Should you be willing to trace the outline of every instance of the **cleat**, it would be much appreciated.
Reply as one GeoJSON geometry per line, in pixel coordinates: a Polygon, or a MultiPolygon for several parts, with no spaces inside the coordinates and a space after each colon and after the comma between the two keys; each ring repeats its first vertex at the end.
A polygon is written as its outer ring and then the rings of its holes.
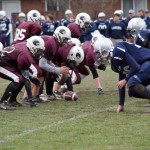
{"type": "Polygon", "coordinates": [[[48,101],[48,97],[46,96],[43,95],[45,94],[41,94],[39,97],[42,101],[43,102],[44,102],[48,101]]]}
{"type": "Polygon", "coordinates": [[[53,93],[56,99],[62,99],[63,97],[61,93],[57,91],[53,92],[53,93]]]}
{"type": "Polygon", "coordinates": [[[122,105],[118,105],[117,109],[117,113],[122,112],[124,112],[124,106],[122,105]]]}
{"type": "Polygon", "coordinates": [[[49,95],[47,95],[47,99],[50,100],[58,100],[62,99],[62,96],[57,93],[54,92],[53,94],[49,95]]]}
{"type": "Polygon", "coordinates": [[[20,107],[24,106],[20,103],[16,101],[12,102],[9,102],[10,105],[16,107],[20,107]]]}
{"type": "Polygon", "coordinates": [[[32,101],[36,103],[41,103],[42,101],[42,100],[39,96],[35,96],[37,97],[34,97],[32,101]]]}
{"type": "Polygon", "coordinates": [[[42,101],[43,102],[47,102],[48,100],[47,96],[44,95],[44,94],[40,94],[42,95],[39,95],[39,97],[42,101]]]}
{"type": "Polygon", "coordinates": [[[15,110],[16,108],[17,107],[11,106],[7,101],[3,101],[5,102],[0,103],[0,109],[7,110],[15,110]]]}
{"type": "Polygon", "coordinates": [[[47,100],[56,100],[55,95],[53,94],[49,95],[47,95],[47,100]]]}
{"type": "Polygon", "coordinates": [[[102,88],[98,88],[98,93],[99,95],[104,94],[104,92],[102,88]]]}
{"type": "Polygon", "coordinates": [[[36,105],[35,101],[34,103],[34,98],[28,99],[29,98],[24,98],[22,101],[22,105],[25,106],[35,107],[36,105]]]}

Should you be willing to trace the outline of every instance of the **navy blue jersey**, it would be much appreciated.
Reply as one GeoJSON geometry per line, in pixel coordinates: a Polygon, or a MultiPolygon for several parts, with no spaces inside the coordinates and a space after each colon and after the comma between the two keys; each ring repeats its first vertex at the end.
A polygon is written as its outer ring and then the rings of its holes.
{"type": "Polygon", "coordinates": [[[150,50],[146,48],[144,48],[138,45],[133,44],[126,42],[121,42],[117,44],[114,49],[113,54],[112,60],[111,64],[112,68],[113,71],[118,72],[122,74],[124,74],[122,68],[125,68],[127,72],[127,68],[130,70],[126,73],[128,73],[125,79],[127,81],[128,81],[130,77],[134,75],[139,69],[141,64],[142,64],[147,61],[150,60],[150,50]],[[128,66],[130,67],[127,67],[128,66]]]}
{"type": "Polygon", "coordinates": [[[111,21],[108,26],[107,29],[106,33],[106,37],[111,38],[109,37],[116,39],[124,39],[124,37],[128,38],[127,32],[125,24],[121,21],[118,23],[113,22],[115,21],[111,21]]]}
{"type": "Polygon", "coordinates": [[[59,25],[59,21],[57,21],[51,22],[47,21],[43,23],[42,26],[42,34],[45,35],[53,35],[53,34],[55,30],[59,25]]]}
{"type": "Polygon", "coordinates": [[[146,48],[150,48],[150,30],[146,29],[145,30],[141,30],[136,36],[135,38],[135,42],[136,44],[146,48]]]}
{"type": "Polygon", "coordinates": [[[6,34],[9,30],[9,24],[12,22],[7,18],[3,19],[1,19],[0,22],[0,31],[2,34],[6,34]]]}
{"type": "MultiPolygon", "coordinates": [[[[113,52],[113,56],[111,62],[111,66],[112,70],[118,73],[119,73],[119,81],[124,79],[127,81],[133,76],[140,70],[142,64],[148,60],[150,60],[150,50],[146,48],[141,47],[141,46],[126,42],[119,42],[115,47],[113,52]]],[[[119,88],[119,103],[120,105],[124,105],[125,99],[125,87],[121,88],[119,88]]]]}
{"type": "Polygon", "coordinates": [[[60,24],[62,26],[66,26],[66,27],[71,23],[75,21],[71,21],[66,19],[61,19],[60,24]]]}
{"type": "Polygon", "coordinates": [[[113,54],[113,58],[120,60],[123,60],[125,55],[125,53],[129,53],[136,61],[138,64],[142,64],[144,62],[148,60],[150,60],[150,50],[146,48],[142,47],[138,45],[126,42],[121,42],[119,43],[118,43],[114,49],[113,54]]]}
{"type": "Polygon", "coordinates": [[[95,22],[97,29],[98,31],[99,29],[99,31],[102,35],[106,36],[106,33],[107,27],[109,23],[107,20],[103,21],[97,20],[93,21],[95,22]]]}
{"type": "Polygon", "coordinates": [[[81,43],[85,42],[86,41],[90,41],[92,38],[91,32],[94,32],[96,29],[96,24],[93,22],[91,22],[89,27],[84,29],[82,29],[82,34],[80,38],[81,43]]]}
{"type": "Polygon", "coordinates": [[[146,23],[147,27],[145,28],[150,29],[150,17],[146,17],[144,20],[146,23]]]}

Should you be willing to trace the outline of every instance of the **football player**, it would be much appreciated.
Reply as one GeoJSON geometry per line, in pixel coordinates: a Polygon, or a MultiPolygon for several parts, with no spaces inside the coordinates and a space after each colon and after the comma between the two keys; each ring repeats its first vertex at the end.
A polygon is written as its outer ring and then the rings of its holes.
{"type": "Polygon", "coordinates": [[[107,21],[106,18],[106,14],[104,12],[100,12],[98,15],[98,20],[96,20],[94,21],[97,27],[97,31],[98,29],[99,31],[102,35],[106,36],[106,30],[109,23],[108,19],[107,21]]]}
{"type": "Polygon", "coordinates": [[[71,23],[75,21],[73,14],[74,13],[70,10],[66,10],[65,13],[65,18],[63,19],[61,19],[60,24],[62,26],[66,26],[66,27],[71,23]]]}
{"type": "Polygon", "coordinates": [[[25,40],[34,35],[40,35],[41,33],[41,28],[40,24],[41,16],[40,12],[36,10],[32,10],[28,12],[27,15],[27,21],[20,24],[16,30],[15,34],[15,38],[14,39],[13,44],[18,43],[25,40]]]}
{"type": "Polygon", "coordinates": [[[15,24],[16,29],[21,23],[22,23],[26,21],[26,14],[22,12],[21,11],[18,15],[18,20],[15,24]]]}
{"type": "Polygon", "coordinates": [[[87,28],[90,26],[91,20],[90,16],[86,13],[79,13],[76,17],[75,22],[74,23],[70,23],[68,26],[69,30],[70,28],[71,33],[71,37],[74,38],[80,38],[82,36],[82,32],[87,28]]]}
{"type": "Polygon", "coordinates": [[[130,42],[136,43],[136,44],[146,48],[150,48],[150,30],[146,29],[146,24],[144,20],[140,18],[134,18],[130,20],[128,24],[128,27],[127,27],[129,31],[130,35],[130,39],[132,39],[132,41],[130,42]]]}
{"type": "Polygon", "coordinates": [[[69,73],[70,74],[65,75],[61,75],[58,80],[59,80],[59,82],[55,82],[53,89],[54,93],[58,94],[59,93],[58,91],[61,85],[65,84],[66,82],[69,91],[73,91],[72,80],[71,82],[72,76],[72,74],[75,67],[77,66],[83,61],[84,57],[84,53],[83,49],[79,46],[75,46],[73,42],[73,47],[71,43],[70,42],[70,47],[69,45],[65,51],[64,48],[60,48],[57,56],[57,60],[56,60],[59,66],[64,65],[64,64],[70,68],[69,73]]]}
{"type": "MultiPolygon", "coordinates": [[[[96,57],[96,55],[95,55],[93,46],[92,41],[87,41],[83,43],[81,47],[82,47],[84,54],[84,58],[80,64],[79,64],[74,68],[72,68],[72,71],[70,71],[71,76],[72,84],[80,84],[82,79],[89,75],[90,74],[89,70],[92,72],[93,77],[96,87],[98,90],[98,94],[104,94],[102,87],[100,82],[98,73],[96,69],[105,70],[106,68],[107,67],[103,64],[101,64],[98,66],[95,65],[96,57]],[[88,70],[87,67],[89,68],[88,70]]],[[[78,45],[79,42],[77,40],[75,41],[74,39],[71,41],[78,45]]],[[[56,88],[54,87],[55,92],[57,90],[55,89],[59,90],[56,88]]],[[[72,56],[76,56],[75,55],[77,53],[73,52],[76,53],[73,55],[72,53],[72,56]]],[[[70,57],[71,57],[71,56],[67,56],[70,57]]]]}
{"type": "Polygon", "coordinates": [[[6,12],[2,10],[0,12],[0,42],[2,42],[3,46],[6,47],[6,46],[10,46],[10,35],[12,31],[12,24],[10,20],[10,18],[9,20],[6,16],[6,12]]]}
{"type": "Polygon", "coordinates": [[[16,44],[14,44],[10,46],[5,48],[1,51],[0,60],[1,60],[0,67],[0,77],[1,77],[7,80],[10,80],[11,82],[7,87],[0,101],[0,108],[3,109],[7,110],[8,109],[13,109],[15,108],[10,106],[8,102],[13,102],[17,103],[16,98],[19,92],[25,84],[25,87],[28,95],[28,99],[26,102],[26,104],[30,105],[31,107],[35,106],[33,99],[31,88],[30,80],[32,81],[36,81],[37,86],[38,85],[40,84],[38,78],[37,80],[38,74],[33,74],[31,77],[29,73],[29,68],[32,64],[34,62],[34,58],[38,58],[42,55],[44,50],[45,50],[45,45],[43,39],[37,36],[33,36],[26,41],[16,44]]]}
{"type": "MultiPolygon", "coordinates": [[[[43,39],[45,43],[45,47],[44,56],[39,60],[39,64],[40,68],[41,68],[49,73],[48,77],[46,77],[46,82],[52,82],[50,83],[45,83],[51,85],[51,87],[53,87],[53,83],[56,77],[61,74],[69,74],[69,68],[65,66],[64,65],[60,67],[53,63],[56,58],[58,54],[58,51],[60,47],[65,47],[63,48],[64,54],[68,46],[68,42],[67,42],[71,37],[71,33],[69,29],[67,27],[63,26],[59,26],[59,28],[58,26],[54,32],[53,36],[47,36],[45,35],[41,36],[43,39]]],[[[55,97],[53,94],[52,88],[47,89],[49,90],[48,95],[52,96],[52,99],[56,98],[55,97]]],[[[70,47],[71,49],[71,46],[70,47]]]]}
{"type": "MultiPolygon", "coordinates": [[[[118,44],[117,44],[113,51],[113,55],[111,60],[111,64],[112,70],[118,73],[119,73],[119,82],[117,83],[119,90],[119,104],[117,109],[117,113],[118,112],[124,111],[125,93],[125,87],[127,84],[128,88],[128,92],[129,96],[134,97],[142,98],[150,100],[150,92],[148,88],[146,88],[150,83],[150,75],[149,77],[150,71],[150,50],[146,48],[144,48],[138,45],[133,44],[126,42],[122,42],[118,44]]],[[[150,111],[146,111],[146,112],[150,112],[150,111]]],[[[149,106],[150,106],[150,105],[146,105],[149,106]]]]}
{"type": "Polygon", "coordinates": [[[42,27],[42,35],[48,35],[52,36],[54,32],[54,31],[59,25],[59,21],[54,21],[54,18],[52,14],[48,14],[46,17],[46,20],[43,22],[42,27]]]}
{"type": "MultiPolygon", "coordinates": [[[[150,100],[150,91],[146,88],[150,83],[149,76],[150,68],[149,70],[150,62],[150,53],[149,49],[141,47],[141,46],[126,42],[124,42],[118,43],[113,49],[112,43],[108,42],[105,38],[98,38],[95,42],[94,49],[96,50],[97,56],[101,58],[106,57],[107,59],[110,58],[111,60],[111,67],[113,71],[118,73],[119,75],[119,82],[117,83],[119,91],[119,104],[117,108],[117,112],[121,112],[124,111],[125,95],[125,87],[127,84],[128,88],[128,92],[129,96],[134,97],[142,98],[150,100]]],[[[148,103],[146,106],[150,106],[148,103]]],[[[150,111],[144,111],[149,113],[150,111]]]]}

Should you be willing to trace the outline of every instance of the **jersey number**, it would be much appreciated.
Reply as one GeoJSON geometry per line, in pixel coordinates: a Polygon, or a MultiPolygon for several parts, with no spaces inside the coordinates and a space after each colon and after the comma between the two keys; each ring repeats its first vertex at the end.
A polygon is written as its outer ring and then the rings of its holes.
{"type": "Polygon", "coordinates": [[[9,46],[0,51],[0,55],[2,56],[6,56],[4,55],[7,54],[12,53],[15,49],[16,48],[12,45],[13,46],[9,46]]]}
{"type": "Polygon", "coordinates": [[[25,38],[25,34],[26,30],[24,29],[16,29],[16,32],[14,41],[19,40],[23,40],[25,38]]]}

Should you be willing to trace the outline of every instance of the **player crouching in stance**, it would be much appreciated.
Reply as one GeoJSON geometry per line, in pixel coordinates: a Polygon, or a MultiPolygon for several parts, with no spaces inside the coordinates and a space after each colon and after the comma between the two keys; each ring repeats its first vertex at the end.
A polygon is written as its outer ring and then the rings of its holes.
{"type": "MultiPolygon", "coordinates": [[[[117,108],[117,112],[121,112],[124,111],[125,95],[125,87],[127,84],[128,89],[128,93],[130,97],[133,97],[146,99],[150,100],[150,91],[147,87],[150,83],[150,75],[149,77],[150,71],[150,50],[137,45],[126,42],[119,42],[115,47],[112,52],[111,61],[111,67],[113,71],[118,73],[119,75],[119,81],[117,85],[119,89],[119,104],[117,108]]],[[[106,38],[98,38],[94,43],[96,46],[95,42],[99,43],[99,56],[104,55],[102,54],[110,51],[111,43],[107,42],[106,42],[106,38]],[[107,46],[104,44],[105,43],[107,43],[107,46]]],[[[150,113],[149,109],[148,111],[144,111],[147,113],[150,113]]]]}
{"type": "MultiPolygon", "coordinates": [[[[54,92],[58,92],[59,89],[61,85],[62,85],[66,84],[67,86],[67,91],[73,91],[73,85],[72,87],[73,82],[72,80],[74,76],[74,70],[73,72],[74,68],[75,68],[79,65],[81,64],[84,59],[84,52],[82,48],[80,46],[74,45],[74,46],[68,49],[68,52],[64,52],[63,48],[59,49],[58,55],[59,57],[57,58],[62,58],[62,60],[63,61],[59,62],[60,66],[65,64],[66,66],[70,68],[69,73],[70,74],[65,75],[61,75],[58,80],[58,82],[55,82],[54,87],[53,85],[53,90],[54,92]],[[62,54],[66,53],[65,54],[65,55],[62,54]]],[[[58,63],[58,60],[57,61],[58,63]]]]}
{"type": "Polygon", "coordinates": [[[29,73],[29,69],[31,65],[34,61],[34,58],[40,57],[45,49],[45,45],[43,40],[41,37],[35,36],[33,36],[26,41],[16,44],[10,46],[5,48],[1,51],[0,60],[1,61],[0,66],[0,77],[4,78],[2,79],[10,80],[11,82],[7,87],[4,93],[1,98],[0,103],[0,108],[6,110],[11,110],[16,108],[9,104],[9,102],[17,104],[16,98],[18,94],[24,85],[28,95],[28,100],[25,102],[32,107],[35,106],[36,106],[33,100],[32,92],[31,88],[31,84],[30,79],[36,81],[37,84],[38,82],[37,76],[30,76],[29,73]]]}

